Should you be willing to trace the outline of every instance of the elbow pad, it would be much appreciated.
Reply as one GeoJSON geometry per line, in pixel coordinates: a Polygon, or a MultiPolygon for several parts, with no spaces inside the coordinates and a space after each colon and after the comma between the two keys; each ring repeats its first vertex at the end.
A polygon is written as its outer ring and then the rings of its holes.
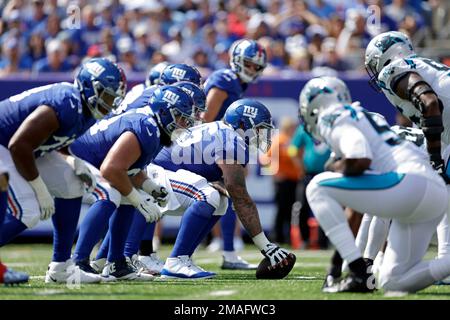
{"type": "Polygon", "coordinates": [[[423,131],[425,138],[429,141],[439,141],[441,138],[441,134],[444,130],[443,124],[442,121],[442,116],[440,115],[438,116],[422,117],[420,121],[420,125],[423,131]]]}
{"type": "Polygon", "coordinates": [[[407,92],[407,96],[408,98],[412,103],[421,113],[425,113],[425,106],[421,99],[420,100],[421,95],[428,93],[432,93],[435,94],[434,90],[431,87],[427,82],[423,81],[419,81],[408,87],[407,92]]]}

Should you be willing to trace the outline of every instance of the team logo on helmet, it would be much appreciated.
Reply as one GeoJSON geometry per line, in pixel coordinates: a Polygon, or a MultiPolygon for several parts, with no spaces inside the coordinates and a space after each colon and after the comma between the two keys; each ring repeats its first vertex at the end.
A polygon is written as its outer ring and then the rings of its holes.
{"type": "Polygon", "coordinates": [[[172,105],[175,105],[180,98],[178,95],[168,90],[164,92],[164,95],[162,99],[163,101],[167,102],[172,105]]]}
{"type": "Polygon", "coordinates": [[[105,68],[97,62],[89,62],[84,66],[86,66],[86,70],[91,74],[96,77],[99,77],[105,70],[105,68]]]}
{"type": "Polygon", "coordinates": [[[173,68],[172,72],[172,76],[179,81],[183,80],[185,78],[186,74],[186,70],[185,70],[178,68],[173,68]]]}
{"type": "Polygon", "coordinates": [[[256,118],[257,114],[258,114],[258,110],[257,108],[246,105],[244,105],[243,116],[245,116],[251,118],[256,118]]]}

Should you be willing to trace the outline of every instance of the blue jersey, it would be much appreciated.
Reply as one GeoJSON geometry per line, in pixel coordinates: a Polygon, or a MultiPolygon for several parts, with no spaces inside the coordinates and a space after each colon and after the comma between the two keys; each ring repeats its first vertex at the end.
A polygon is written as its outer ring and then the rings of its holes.
{"type": "Polygon", "coordinates": [[[229,163],[239,163],[244,166],[248,163],[249,159],[248,149],[242,137],[231,127],[220,121],[200,125],[190,129],[190,133],[179,139],[170,147],[166,147],[162,149],[153,162],[167,170],[176,171],[179,169],[184,169],[202,176],[210,182],[222,180],[222,171],[217,164],[218,161],[229,163]]]}
{"type": "Polygon", "coordinates": [[[0,144],[7,147],[11,138],[25,119],[39,106],[44,105],[51,107],[55,111],[59,124],[59,128],[39,147],[35,151],[35,156],[38,157],[46,153],[54,150],[58,150],[72,143],[76,138],[80,136],[91,126],[96,122],[90,115],[84,115],[81,102],[80,91],[72,84],[66,82],[38,87],[11,97],[0,102],[0,144]]]}
{"type": "Polygon", "coordinates": [[[205,83],[205,94],[207,95],[210,90],[215,87],[224,91],[227,92],[228,96],[226,100],[223,103],[217,115],[215,120],[221,120],[230,104],[237,100],[241,98],[248,85],[245,83],[241,83],[237,75],[232,70],[228,69],[221,69],[214,72],[210,75],[205,83]]]}
{"type": "Polygon", "coordinates": [[[144,107],[149,105],[149,101],[152,94],[158,87],[157,85],[146,87],[142,84],[134,86],[126,95],[123,101],[119,107],[114,113],[119,114],[128,111],[132,109],[136,109],[144,107]]]}
{"type": "Polygon", "coordinates": [[[154,158],[161,149],[160,142],[160,132],[154,118],[137,110],[133,110],[122,114],[99,121],[94,125],[82,136],[75,141],[70,147],[71,153],[80,158],[99,168],[113,145],[122,134],[128,131],[133,133],[139,141],[141,151],[141,155],[137,161],[129,168],[129,174],[132,175],[145,168],[154,158]]]}

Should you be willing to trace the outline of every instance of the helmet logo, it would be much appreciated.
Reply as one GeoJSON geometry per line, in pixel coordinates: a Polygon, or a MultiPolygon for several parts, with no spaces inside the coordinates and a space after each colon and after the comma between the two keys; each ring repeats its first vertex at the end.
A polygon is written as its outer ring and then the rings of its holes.
{"type": "Polygon", "coordinates": [[[95,77],[99,77],[105,70],[105,68],[97,62],[89,62],[84,66],[86,66],[86,70],[95,77]]]}
{"type": "Polygon", "coordinates": [[[170,91],[165,91],[162,100],[169,103],[171,105],[175,105],[180,98],[178,95],[170,91]]]}
{"type": "Polygon", "coordinates": [[[183,92],[184,91],[192,97],[194,97],[194,91],[189,89],[185,87],[182,87],[183,92]]]}
{"type": "Polygon", "coordinates": [[[382,53],[385,53],[390,47],[396,43],[401,43],[405,41],[399,37],[395,37],[389,36],[390,37],[385,37],[381,39],[379,39],[381,40],[374,45],[380,49],[382,53]]]}
{"type": "Polygon", "coordinates": [[[179,81],[185,78],[186,72],[187,71],[179,68],[173,68],[172,72],[172,76],[179,81]]]}
{"type": "Polygon", "coordinates": [[[245,105],[244,106],[243,116],[249,117],[252,118],[256,118],[256,117],[258,113],[258,109],[257,108],[245,105]]]}

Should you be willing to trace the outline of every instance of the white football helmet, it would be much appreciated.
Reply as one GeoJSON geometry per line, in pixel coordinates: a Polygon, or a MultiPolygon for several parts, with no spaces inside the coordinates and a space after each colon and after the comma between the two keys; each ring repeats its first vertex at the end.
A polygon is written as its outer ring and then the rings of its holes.
{"type": "Polygon", "coordinates": [[[402,32],[394,31],[390,31],[378,35],[371,40],[366,49],[365,56],[365,67],[370,77],[369,84],[378,91],[382,91],[378,84],[378,76],[382,69],[394,60],[404,58],[410,57],[415,54],[412,44],[408,36],[402,32]]]}
{"type": "Polygon", "coordinates": [[[300,94],[299,99],[299,113],[305,125],[305,130],[311,134],[316,139],[321,140],[317,133],[317,123],[320,112],[332,105],[339,104],[351,104],[352,101],[349,90],[343,81],[335,77],[325,77],[315,78],[307,82],[300,94]]]}

